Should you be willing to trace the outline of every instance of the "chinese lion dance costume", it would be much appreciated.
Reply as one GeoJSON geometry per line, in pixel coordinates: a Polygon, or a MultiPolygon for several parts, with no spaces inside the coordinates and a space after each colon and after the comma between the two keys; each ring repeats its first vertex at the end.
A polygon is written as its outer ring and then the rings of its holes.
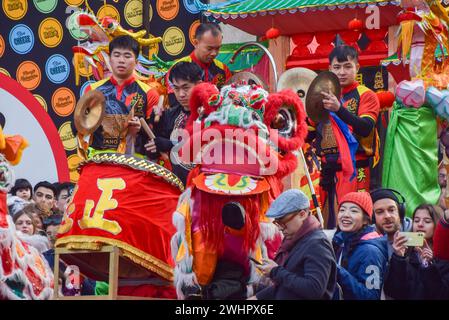
{"type": "Polygon", "coordinates": [[[7,211],[7,204],[6,199],[8,191],[14,182],[13,173],[10,164],[14,165],[20,162],[23,150],[27,147],[28,143],[24,138],[18,135],[4,135],[0,125],[0,299],[17,300],[43,300],[50,299],[53,294],[53,273],[44,257],[40,254],[38,250],[27,243],[19,237],[11,217],[7,211]]]}
{"type": "Polygon", "coordinates": [[[307,133],[305,110],[299,97],[290,90],[270,94],[259,86],[242,83],[236,83],[223,87],[220,93],[214,85],[203,83],[194,88],[190,99],[191,113],[186,126],[187,135],[178,145],[178,150],[171,153],[181,164],[194,166],[188,177],[187,188],[180,197],[172,219],[177,231],[171,242],[173,258],[175,262],[174,279],[179,299],[243,299],[252,294],[250,284],[260,278],[254,263],[271,256],[279,244],[280,235],[265,213],[271,202],[283,191],[282,179],[294,171],[297,166],[297,159],[294,152],[302,146],[307,133]]]}

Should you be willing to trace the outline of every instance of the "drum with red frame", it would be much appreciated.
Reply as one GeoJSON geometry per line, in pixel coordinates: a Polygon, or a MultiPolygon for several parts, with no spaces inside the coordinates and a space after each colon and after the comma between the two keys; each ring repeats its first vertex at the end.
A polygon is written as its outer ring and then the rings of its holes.
{"type": "MultiPolygon", "coordinates": [[[[150,161],[116,153],[103,153],[94,156],[80,166],[80,177],[64,216],[59,232],[55,247],[64,247],[69,249],[98,251],[103,245],[113,245],[121,249],[121,257],[119,268],[119,277],[123,279],[161,278],[167,281],[173,281],[173,261],[170,250],[170,240],[175,231],[172,221],[172,213],[175,211],[179,196],[184,188],[182,183],[172,172],[150,161]]],[[[95,280],[106,280],[109,269],[109,256],[103,253],[61,255],[65,263],[77,265],[82,273],[95,280]]]]}

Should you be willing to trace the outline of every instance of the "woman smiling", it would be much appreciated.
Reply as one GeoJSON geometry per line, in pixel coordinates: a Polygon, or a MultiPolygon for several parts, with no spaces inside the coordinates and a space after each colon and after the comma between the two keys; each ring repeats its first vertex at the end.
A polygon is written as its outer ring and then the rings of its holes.
{"type": "Polygon", "coordinates": [[[386,239],[377,233],[374,227],[370,226],[373,209],[373,205],[369,193],[365,192],[352,192],[347,194],[341,199],[337,218],[338,226],[337,231],[333,239],[333,244],[338,263],[337,282],[341,289],[341,293],[336,292],[334,296],[335,299],[341,298],[350,300],[367,299],[375,300],[380,299],[382,284],[387,262],[387,244],[386,239]]]}

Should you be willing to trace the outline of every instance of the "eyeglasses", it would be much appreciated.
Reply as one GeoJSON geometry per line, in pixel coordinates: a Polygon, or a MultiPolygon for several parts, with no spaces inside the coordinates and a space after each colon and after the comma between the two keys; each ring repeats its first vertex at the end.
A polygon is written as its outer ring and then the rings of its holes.
{"type": "Polygon", "coordinates": [[[273,224],[274,224],[280,229],[285,229],[287,228],[287,224],[298,214],[301,210],[299,211],[293,212],[286,215],[283,217],[288,216],[290,216],[287,218],[283,220],[285,221],[281,221],[282,217],[281,219],[274,219],[273,224]]]}

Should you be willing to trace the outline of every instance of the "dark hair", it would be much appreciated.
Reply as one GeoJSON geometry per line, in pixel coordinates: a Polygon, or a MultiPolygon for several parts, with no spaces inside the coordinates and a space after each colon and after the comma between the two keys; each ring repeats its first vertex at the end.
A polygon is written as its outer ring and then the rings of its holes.
{"type": "Polygon", "coordinates": [[[216,37],[222,34],[222,31],[219,25],[215,23],[201,23],[198,27],[195,32],[195,39],[199,40],[206,32],[210,31],[214,37],[216,37]]]}
{"type": "Polygon", "coordinates": [[[170,82],[173,82],[173,80],[182,80],[194,83],[196,83],[202,80],[203,72],[201,68],[195,63],[182,61],[175,64],[170,71],[169,78],[170,82]]]}
{"type": "Polygon", "coordinates": [[[59,226],[62,222],[63,215],[59,214],[53,214],[46,218],[45,217],[43,223],[45,231],[48,226],[59,226]]]}
{"type": "Polygon", "coordinates": [[[57,191],[55,186],[49,182],[47,181],[42,181],[38,183],[34,186],[34,192],[36,192],[39,187],[43,187],[52,190],[54,196],[56,199],[56,195],[57,191]]]}
{"type": "Polygon", "coordinates": [[[444,214],[443,210],[438,206],[430,204],[421,204],[415,209],[412,215],[412,220],[414,220],[415,215],[418,210],[427,210],[427,211],[431,217],[434,223],[436,229],[438,222],[444,214]]]}
{"type": "Polygon", "coordinates": [[[17,179],[15,182],[14,186],[11,188],[10,192],[12,195],[16,195],[16,192],[21,189],[29,189],[30,191],[30,196],[32,195],[33,191],[33,189],[31,183],[26,179],[17,179]]]}
{"type": "Polygon", "coordinates": [[[349,57],[357,62],[358,62],[358,53],[356,49],[354,47],[346,45],[342,45],[334,48],[331,52],[329,56],[329,61],[330,65],[333,61],[335,57],[339,63],[344,62],[349,60],[349,57]]]}
{"type": "Polygon", "coordinates": [[[57,192],[56,195],[56,199],[58,199],[60,195],[63,190],[67,190],[69,197],[73,191],[75,184],[71,182],[61,182],[63,183],[58,183],[58,185],[56,187],[57,192]]]}
{"type": "Polygon", "coordinates": [[[115,37],[109,44],[109,53],[112,54],[112,51],[117,48],[122,49],[128,49],[130,50],[134,53],[136,60],[139,54],[139,45],[137,41],[133,38],[130,36],[126,35],[122,35],[122,36],[115,37]]]}

